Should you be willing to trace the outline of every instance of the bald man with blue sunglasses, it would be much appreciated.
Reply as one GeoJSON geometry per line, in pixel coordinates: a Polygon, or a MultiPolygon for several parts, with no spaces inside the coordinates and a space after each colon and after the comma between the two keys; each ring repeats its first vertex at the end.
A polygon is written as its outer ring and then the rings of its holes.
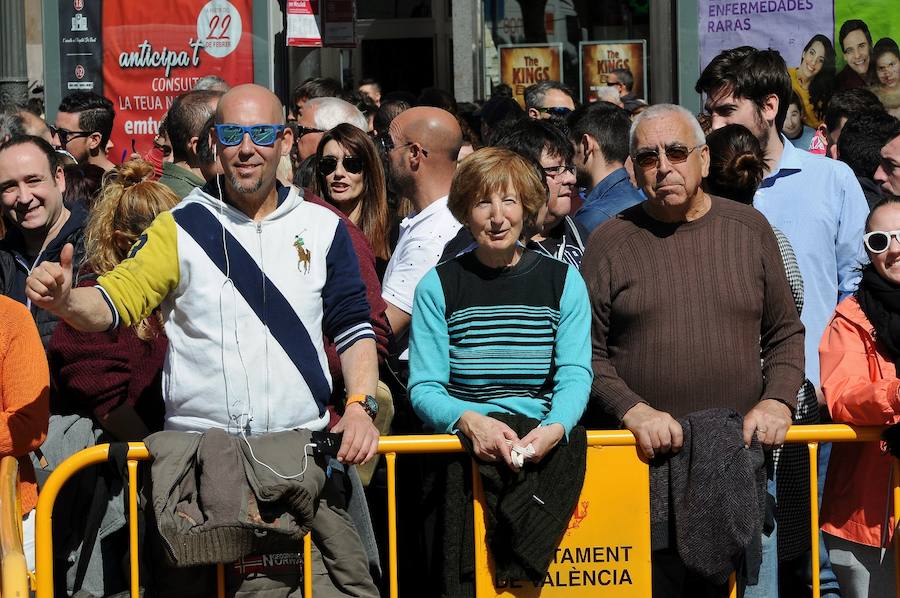
{"type": "MultiPolygon", "coordinates": [[[[365,288],[347,225],[333,212],[304,198],[300,190],[278,184],[275,174],[279,159],[290,151],[294,135],[283,123],[282,108],[276,96],[258,85],[241,85],[224,94],[218,105],[212,135],[223,174],[196,190],[171,211],[162,213],[141,236],[124,262],[98,280],[98,286],[71,290],[71,247],[64,248],[60,262],[36,268],[29,277],[27,293],[34,304],[55,313],[79,330],[98,331],[135,324],[159,308],[169,344],[163,375],[166,431],[203,432],[217,427],[248,444],[270,433],[298,430],[316,432],[327,429],[332,385],[324,344],[324,335],[335,341],[348,397],[344,416],[331,432],[342,433],[336,459],[346,466],[370,461],[377,448],[378,432],[373,424],[378,373],[375,340],[365,288]]],[[[361,596],[377,596],[356,531],[349,526],[341,550],[342,566],[361,596]]],[[[287,482],[296,470],[274,467],[287,482]]],[[[293,452],[303,455],[307,448],[294,446],[293,452]]],[[[322,563],[314,557],[314,574],[322,563]]]]}

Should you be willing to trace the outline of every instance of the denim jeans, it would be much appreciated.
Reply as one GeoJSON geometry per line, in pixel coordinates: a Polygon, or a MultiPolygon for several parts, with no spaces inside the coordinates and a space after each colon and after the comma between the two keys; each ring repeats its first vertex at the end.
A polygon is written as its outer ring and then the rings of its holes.
{"type": "MultiPolygon", "coordinates": [[[[762,535],[762,559],[757,584],[746,587],[743,594],[744,598],[778,598],[778,565],[777,542],[777,522],[769,535],[762,535]]],[[[768,479],[767,491],[774,502],[776,495],[776,479],[768,479]]]]}

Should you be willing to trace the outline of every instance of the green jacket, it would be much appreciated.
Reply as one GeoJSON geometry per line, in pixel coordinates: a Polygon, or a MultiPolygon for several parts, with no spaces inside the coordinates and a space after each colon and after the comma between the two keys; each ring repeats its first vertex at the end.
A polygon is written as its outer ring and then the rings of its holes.
{"type": "Polygon", "coordinates": [[[163,175],[158,181],[168,187],[183,200],[194,188],[205,186],[206,181],[189,170],[170,162],[163,162],[163,175]]]}

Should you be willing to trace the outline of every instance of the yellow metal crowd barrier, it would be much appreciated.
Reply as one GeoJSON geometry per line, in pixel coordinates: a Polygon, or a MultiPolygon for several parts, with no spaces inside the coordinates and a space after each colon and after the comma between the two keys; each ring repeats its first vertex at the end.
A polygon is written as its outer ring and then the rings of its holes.
{"type": "MultiPolygon", "coordinates": [[[[98,445],[84,450],[70,457],[53,472],[40,494],[36,516],[36,566],[33,579],[37,598],[53,597],[53,552],[51,528],[53,504],[61,488],[71,476],[81,469],[107,460],[109,445],[98,445]]],[[[388,536],[388,573],[390,597],[396,598],[398,591],[396,469],[397,454],[422,454],[462,452],[461,444],[455,436],[434,435],[430,436],[383,436],[379,443],[379,453],[385,456],[387,468],[388,536]]],[[[859,442],[879,440],[882,428],[857,428],[844,425],[796,426],[789,430],[786,443],[807,443],[811,466],[809,471],[813,596],[819,598],[819,513],[817,499],[817,451],[820,442],[859,442]]],[[[27,575],[21,548],[21,514],[0,503],[0,549],[2,553],[2,597],[28,594],[15,592],[27,587],[27,575]]],[[[137,462],[151,458],[142,443],[130,443],[128,453],[130,532],[130,587],[133,598],[139,596],[137,513],[137,462]]],[[[594,431],[588,433],[588,447],[633,447],[633,456],[638,457],[634,438],[629,431],[594,431]]],[[[485,576],[485,567],[476,567],[476,584],[479,596],[517,596],[546,595],[540,590],[518,592],[511,589],[494,589],[492,580],[485,576]]],[[[0,489],[3,497],[15,497],[16,472],[14,459],[4,459],[0,467],[0,489]]],[[[483,544],[484,533],[480,499],[476,495],[476,538],[481,539],[476,556],[481,563],[490,558],[483,544]]],[[[308,535],[304,547],[304,597],[312,597],[311,543],[308,535]]],[[[900,513],[900,467],[894,459],[893,492],[894,513],[900,513]]],[[[218,565],[218,596],[224,596],[224,565],[218,565]]],[[[898,561],[897,572],[900,577],[900,536],[894,534],[895,556],[898,561]]],[[[646,463],[641,461],[637,463],[637,478],[647,477],[646,463]]],[[[651,597],[651,589],[648,582],[645,587],[636,588],[636,595],[651,597]]],[[[613,479],[619,479],[622,472],[605,472],[613,479]]],[[[732,579],[732,595],[736,597],[737,589],[732,579]]],[[[585,487],[596,485],[586,482],[585,487]]],[[[896,587],[900,591],[900,578],[896,587]]]]}

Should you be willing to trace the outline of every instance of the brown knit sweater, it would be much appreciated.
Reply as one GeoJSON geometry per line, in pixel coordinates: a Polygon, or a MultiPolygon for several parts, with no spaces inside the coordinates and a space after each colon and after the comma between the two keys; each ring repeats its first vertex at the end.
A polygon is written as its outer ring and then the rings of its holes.
{"type": "Polygon", "coordinates": [[[641,400],[678,418],[695,411],[716,407],[730,407],[744,414],[762,399],[777,399],[793,407],[804,376],[803,328],[786,279],[775,236],[766,219],[753,208],[713,196],[711,209],[702,217],[689,223],[667,224],[649,217],[640,203],[600,226],[591,236],[582,265],[592,304],[592,365],[594,373],[591,400],[595,419],[587,424],[618,423],[629,409],[641,400]]]}

